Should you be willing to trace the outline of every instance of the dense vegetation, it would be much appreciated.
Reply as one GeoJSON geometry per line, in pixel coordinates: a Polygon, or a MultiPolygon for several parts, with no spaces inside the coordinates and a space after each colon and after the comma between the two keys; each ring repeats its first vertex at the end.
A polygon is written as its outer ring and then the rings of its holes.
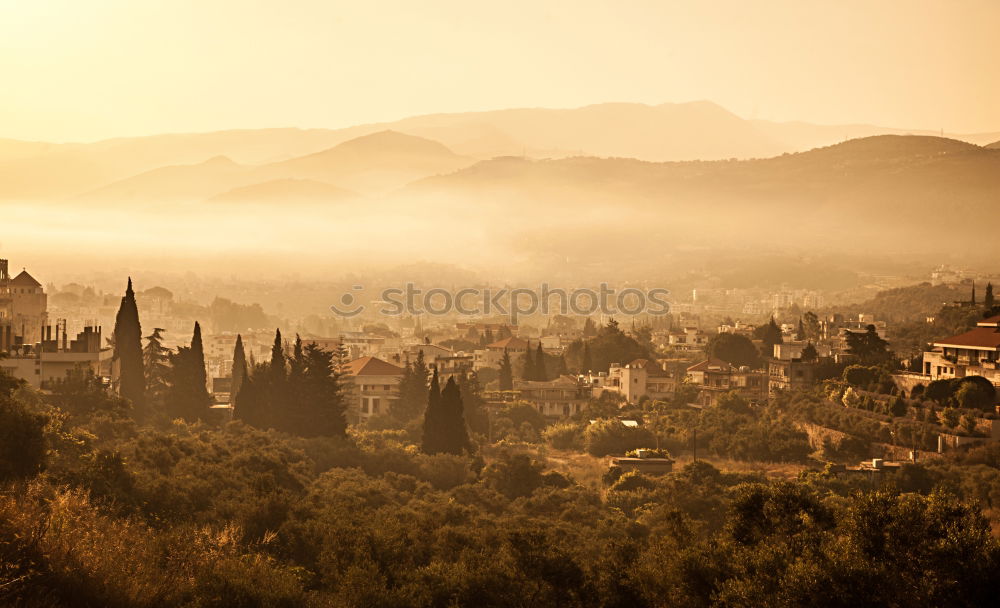
{"type": "MultiPolygon", "coordinates": [[[[806,473],[796,482],[777,482],[758,475],[724,473],[701,461],[657,479],[632,473],[607,477],[608,486],[581,484],[526,453],[489,447],[474,454],[423,454],[406,431],[350,431],[347,437],[304,437],[233,422],[216,427],[182,422],[136,426],[127,402],[104,394],[101,385],[80,380],[54,396],[43,396],[0,377],[0,429],[4,429],[0,466],[0,604],[30,606],[609,606],[981,605],[996,593],[1000,551],[983,516],[954,495],[990,502],[1000,500],[999,452],[983,448],[936,467],[910,466],[891,485],[875,490],[867,477],[842,477],[826,472],[806,473]],[[977,470],[975,480],[954,473],[960,467],[977,470]]],[[[804,457],[802,439],[778,410],[757,411],[733,396],[702,414],[666,407],[653,428],[636,431],[624,441],[658,430],[668,444],[695,416],[704,450],[739,457],[760,456],[742,451],[768,443],[775,459],[804,457]]],[[[623,435],[609,422],[580,436],[583,421],[549,427],[514,403],[503,413],[513,433],[541,427],[545,438],[572,448],[623,435]]]]}

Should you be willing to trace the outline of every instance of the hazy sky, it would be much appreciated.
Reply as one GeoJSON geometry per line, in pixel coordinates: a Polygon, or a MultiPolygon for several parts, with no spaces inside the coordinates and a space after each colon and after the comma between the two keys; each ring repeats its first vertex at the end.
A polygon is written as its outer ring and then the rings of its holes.
{"type": "Polygon", "coordinates": [[[666,102],[710,99],[745,117],[830,123],[863,122],[885,126],[966,132],[1000,130],[1000,49],[1000,0],[679,1],[401,0],[0,0],[0,137],[65,141],[166,132],[273,126],[337,127],[426,113],[532,106],[571,107],[606,101],[666,102]]]}

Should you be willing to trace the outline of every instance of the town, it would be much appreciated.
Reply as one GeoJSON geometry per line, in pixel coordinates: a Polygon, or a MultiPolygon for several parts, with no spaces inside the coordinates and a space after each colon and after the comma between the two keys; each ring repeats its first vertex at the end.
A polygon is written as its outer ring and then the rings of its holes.
{"type": "Polygon", "coordinates": [[[1000,257],[1000,96],[996,44],[1000,1],[903,2],[511,0],[497,3],[444,0],[151,2],[34,0],[0,5],[0,608],[979,608],[1000,598],[1000,257]]]}

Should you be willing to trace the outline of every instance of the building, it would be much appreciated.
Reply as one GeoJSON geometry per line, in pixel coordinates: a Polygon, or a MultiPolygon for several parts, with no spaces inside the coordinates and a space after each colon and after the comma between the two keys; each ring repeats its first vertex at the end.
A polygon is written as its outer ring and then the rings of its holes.
{"type": "Polygon", "coordinates": [[[924,352],[923,357],[923,375],[932,380],[943,378],[958,378],[975,375],[985,377],[995,385],[1000,386],[1000,324],[1000,315],[980,320],[976,327],[967,332],[939,340],[933,343],[933,350],[924,352]]]}
{"type": "Polygon", "coordinates": [[[525,352],[531,347],[530,341],[516,337],[508,337],[487,345],[482,349],[474,351],[474,368],[477,370],[485,368],[495,368],[499,367],[505,351],[507,352],[513,364],[515,364],[523,357],[525,352]]]}
{"type": "Polygon", "coordinates": [[[543,415],[549,417],[561,417],[574,415],[580,412],[589,397],[586,387],[575,376],[563,375],[551,381],[537,381],[515,380],[514,387],[518,399],[529,402],[543,415]]]}
{"type": "Polygon", "coordinates": [[[0,352],[12,352],[19,346],[30,346],[43,339],[42,330],[48,325],[47,310],[47,296],[41,284],[24,270],[15,277],[10,277],[8,260],[0,258],[0,352]]]}
{"type": "Polygon", "coordinates": [[[615,392],[621,394],[627,403],[636,405],[644,396],[657,401],[672,398],[676,388],[677,381],[656,362],[646,359],[636,359],[623,366],[618,364],[611,365],[606,379],[602,379],[600,388],[595,390],[597,398],[604,392],[615,392]]]}
{"type": "Polygon", "coordinates": [[[688,367],[686,376],[689,382],[699,388],[698,402],[703,405],[714,405],[717,401],[719,396],[730,391],[734,391],[751,400],[762,399],[768,395],[768,385],[766,372],[749,370],[748,368],[737,368],[725,361],[714,358],[709,359],[688,367]]]}
{"type": "Polygon", "coordinates": [[[399,385],[403,377],[404,369],[375,357],[367,356],[350,361],[342,367],[342,376],[345,386],[346,412],[348,421],[356,424],[367,420],[374,415],[385,414],[389,412],[393,402],[399,399],[399,385]]]}
{"type": "Polygon", "coordinates": [[[707,344],[708,338],[707,334],[696,327],[688,326],[680,330],[669,331],[667,344],[669,347],[680,350],[695,350],[703,348],[707,344]]]}
{"type": "Polygon", "coordinates": [[[39,331],[47,337],[32,346],[23,346],[13,351],[5,358],[0,359],[0,368],[15,377],[23,380],[36,389],[50,390],[56,382],[65,379],[70,372],[77,370],[89,370],[100,378],[110,378],[113,352],[110,348],[102,348],[102,332],[100,327],[85,327],[83,332],[78,333],[74,340],[69,341],[65,329],[65,324],[56,326],[54,334],[51,326],[39,331]]]}

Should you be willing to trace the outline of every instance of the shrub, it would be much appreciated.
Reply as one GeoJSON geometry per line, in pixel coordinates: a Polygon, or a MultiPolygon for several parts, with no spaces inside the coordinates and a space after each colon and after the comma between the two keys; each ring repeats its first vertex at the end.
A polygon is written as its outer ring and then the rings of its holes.
{"type": "Polygon", "coordinates": [[[621,492],[631,492],[639,490],[651,490],[656,487],[654,482],[637,471],[629,471],[621,476],[609,489],[610,491],[621,492]]]}
{"type": "Polygon", "coordinates": [[[614,419],[600,419],[589,425],[584,432],[584,445],[587,452],[594,456],[605,456],[611,454],[623,454],[631,449],[649,447],[655,444],[655,439],[650,431],[642,427],[626,427],[621,421],[614,419]]]}
{"type": "Polygon", "coordinates": [[[0,481],[28,478],[36,474],[43,468],[46,458],[46,444],[44,432],[47,421],[45,416],[28,411],[22,404],[0,396],[0,481]]]}
{"type": "Polygon", "coordinates": [[[573,423],[566,422],[554,424],[545,429],[542,434],[543,438],[555,449],[576,450],[582,449],[583,445],[583,435],[581,425],[573,423]]]}

